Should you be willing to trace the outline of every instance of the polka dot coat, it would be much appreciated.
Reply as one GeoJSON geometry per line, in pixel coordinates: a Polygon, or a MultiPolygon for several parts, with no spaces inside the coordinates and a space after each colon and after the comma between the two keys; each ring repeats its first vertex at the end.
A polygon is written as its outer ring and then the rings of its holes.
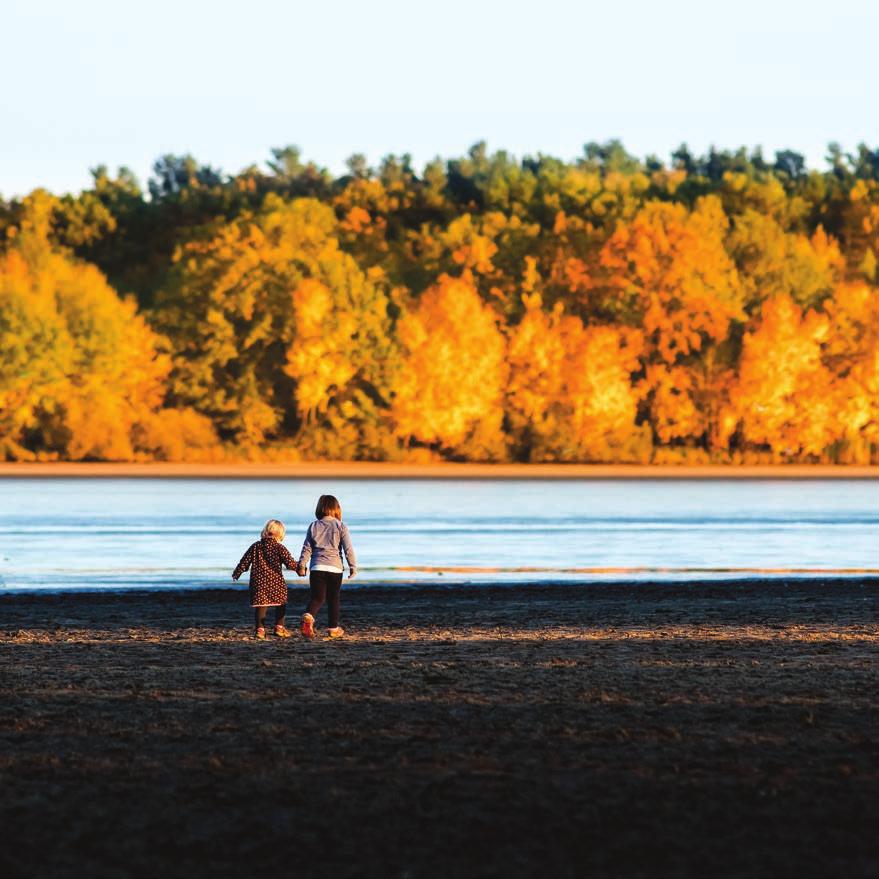
{"type": "Polygon", "coordinates": [[[285,546],[273,538],[268,537],[256,542],[249,547],[233,572],[233,579],[237,581],[244,571],[250,570],[250,602],[253,607],[277,606],[287,603],[287,586],[282,570],[282,564],[289,568],[296,568],[296,563],[285,546]]]}

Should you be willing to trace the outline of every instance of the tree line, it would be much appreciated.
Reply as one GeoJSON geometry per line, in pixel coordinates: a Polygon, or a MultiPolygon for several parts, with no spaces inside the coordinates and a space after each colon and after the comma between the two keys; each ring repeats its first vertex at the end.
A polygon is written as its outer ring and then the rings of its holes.
{"type": "Polygon", "coordinates": [[[130,170],[93,169],[90,189],[61,196],[40,190],[0,203],[0,457],[9,460],[135,460],[334,459],[703,463],[876,462],[879,458],[879,151],[862,146],[852,155],[831,144],[824,170],[809,169],[801,155],[787,149],[766,160],[759,150],[717,151],[698,157],[682,146],[667,161],[631,156],[618,141],[587,144],[574,162],[541,155],[519,159],[477,143],[466,155],[413,168],[410,156],[387,156],[376,169],[356,154],[337,177],[288,148],[273,150],[270,162],[228,176],[185,155],[157,160],[145,191],[130,170]]]}

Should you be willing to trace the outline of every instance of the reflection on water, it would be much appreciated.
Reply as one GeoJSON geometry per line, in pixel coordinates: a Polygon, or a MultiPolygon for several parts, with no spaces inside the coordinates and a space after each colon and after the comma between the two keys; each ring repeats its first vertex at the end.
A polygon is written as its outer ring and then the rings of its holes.
{"type": "Polygon", "coordinates": [[[869,481],[526,481],[218,480],[9,480],[0,480],[0,586],[6,589],[54,588],[201,587],[225,585],[236,562],[268,517],[281,518],[288,526],[287,546],[297,554],[318,494],[328,492],[339,496],[363,568],[354,584],[380,581],[485,582],[695,578],[834,573],[879,573],[875,541],[879,519],[879,486],[869,481]]]}

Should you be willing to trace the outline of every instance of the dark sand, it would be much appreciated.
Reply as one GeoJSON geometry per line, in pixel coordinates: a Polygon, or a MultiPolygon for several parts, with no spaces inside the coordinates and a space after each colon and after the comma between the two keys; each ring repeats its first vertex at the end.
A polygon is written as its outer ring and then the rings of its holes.
{"type": "Polygon", "coordinates": [[[245,593],[3,596],[0,603],[0,877],[21,877],[432,876],[879,877],[879,580],[789,583],[348,590],[342,616],[352,635],[342,642],[250,641],[245,593]]]}

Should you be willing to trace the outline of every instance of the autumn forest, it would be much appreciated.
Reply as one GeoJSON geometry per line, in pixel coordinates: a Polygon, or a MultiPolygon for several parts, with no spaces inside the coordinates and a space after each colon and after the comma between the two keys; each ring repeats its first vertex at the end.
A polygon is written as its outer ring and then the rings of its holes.
{"type": "Polygon", "coordinates": [[[862,146],[852,155],[831,144],[824,169],[813,170],[792,150],[767,158],[757,149],[695,155],[683,146],[666,161],[636,158],[613,141],[587,144],[575,162],[540,155],[519,160],[478,143],[467,155],[414,168],[409,157],[388,156],[376,169],[355,154],[341,177],[303,159],[296,148],[274,149],[269,163],[228,176],[187,156],[164,156],[144,188],[127,169],[94,168],[91,187],[74,196],[39,191],[0,204],[0,460],[332,460],[698,463],[879,463],[879,151],[862,146]]]}

